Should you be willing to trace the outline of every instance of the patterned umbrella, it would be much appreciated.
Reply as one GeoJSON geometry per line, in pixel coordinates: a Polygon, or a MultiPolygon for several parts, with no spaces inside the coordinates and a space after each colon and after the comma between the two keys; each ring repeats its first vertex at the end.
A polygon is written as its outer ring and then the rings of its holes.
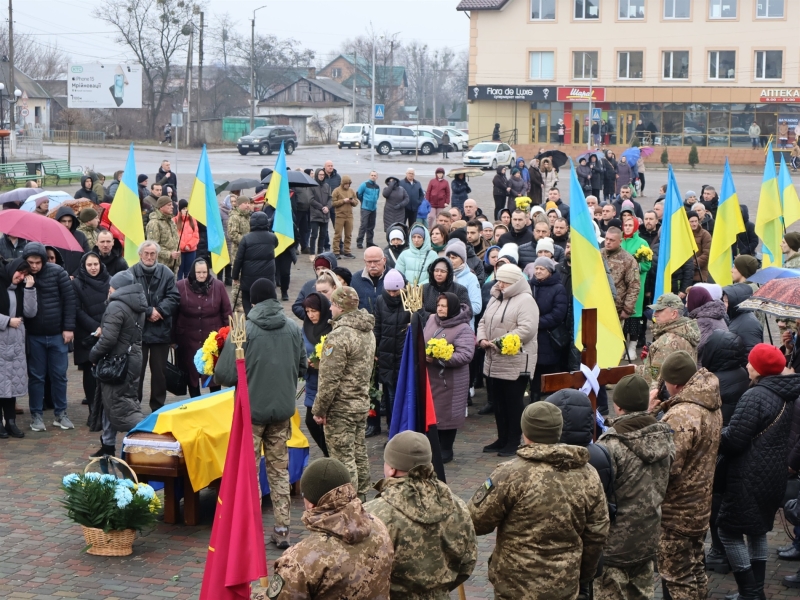
{"type": "Polygon", "coordinates": [[[749,298],[744,301],[739,305],[741,309],[759,310],[779,317],[795,319],[800,319],[800,279],[794,278],[783,278],[770,281],[764,285],[749,298]]]}

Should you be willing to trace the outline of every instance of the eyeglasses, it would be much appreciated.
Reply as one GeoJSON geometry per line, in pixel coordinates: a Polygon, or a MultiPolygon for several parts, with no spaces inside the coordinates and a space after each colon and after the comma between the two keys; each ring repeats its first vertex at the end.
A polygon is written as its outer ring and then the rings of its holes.
{"type": "Polygon", "coordinates": [[[379,264],[384,260],[382,257],[381,259],[371,260],[364,259],[365,263],[368,264],[379,264]]]}

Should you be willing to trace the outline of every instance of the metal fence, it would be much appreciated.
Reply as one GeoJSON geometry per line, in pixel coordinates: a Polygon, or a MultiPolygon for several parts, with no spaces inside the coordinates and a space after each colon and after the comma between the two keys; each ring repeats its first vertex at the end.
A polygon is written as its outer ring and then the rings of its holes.
{"type": "Polygon", "coordinates": [[[28,136],[21,136],[17,138],[15,156],[17,158],[39,158],[44,156],[42,138],[40,137],[28,136]]]}
{"type": "Polygon", "coordinates": [[[100,143],[104,144],[106,140],[106,136],[105,132],[91,131],[78,131],[58,130],[49,130],[47,138],[52,142],[57,142],[66,143],[71,140],[72,143],[100,143]]]}

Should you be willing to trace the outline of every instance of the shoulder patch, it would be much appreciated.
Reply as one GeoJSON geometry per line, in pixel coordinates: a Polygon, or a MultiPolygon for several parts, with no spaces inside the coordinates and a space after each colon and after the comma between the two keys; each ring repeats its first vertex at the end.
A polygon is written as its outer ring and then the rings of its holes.
{"type": "Polygon", "coordinates": [[[491,479],[492,478],[487,478],[485,482],[478,488],[475,493],[472,500],[475,505],[478,505],[483,502],[488,495],[494,490],[496,489],[491,479]]]}
{"type": "Polygon", "coordinates": [[[269,580],[269,585],[266,593],[268,599],[274,599],[278,597],[284,586],[285,582],[283,578],[277,573],[271,576],[269,580]]]}
{"type": "Polygon", "coordinates": [[[326,357],[329,356],[330,356],[334,349],[333,345],[326,345],[326,346],[323,351],[323,352],[326,357]]]}

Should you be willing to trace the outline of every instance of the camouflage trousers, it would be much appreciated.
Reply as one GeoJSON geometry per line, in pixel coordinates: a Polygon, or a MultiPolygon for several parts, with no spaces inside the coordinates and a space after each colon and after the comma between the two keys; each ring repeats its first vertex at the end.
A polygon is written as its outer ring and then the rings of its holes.
{"type": "Polygon", "coordinates": [[[654,596],[654,578],[653,561],[647,561],[638,565],[623,567],[604,566],[602,577],[595,579],[593,584],[595,600],[651,600],[654,596]]]}
{"type": "Polygon", "coordinates": [[[273,507],[275,527],[288,527],[290,523],[290,485],[288,469],[288,449],[286,444],[291,436],[291,425],[289,419],[280,422],[263,425],[252,425],[253,441],[256,459],[256,473],[258,478],[258,469],[262,451],[265,458],[267,476],[270,489],[270,497],[273,507]]]}
{"type": "Polygon", "coordinates": [[[240,287],[240,281],[233,282],[231,293],[231,300],[232,304],[231,309],[234,313],[238,311],[241,312],[243,311],[242,298],[240,287]]]}
{"type": "Polygon", "coordinates": [[[368,412],[358,413],[348,413],[339,412],[327,414],[327,423],[324,427],[325,438],[330,457],[339,460],[347,467],[351,477],[351,482],[361,496],[368,493],[371,487],[369,463],[365,440],[366,423],[368,412]]]}
{"type": "Polygon", "coordinates": [[[706,600],[708,593],[708,579],[705,571],[704,556],[704,541],[705,535],[687,536],[662,527],[657,556],[658,560],[658,570],[673,600],[706,600]]]}

